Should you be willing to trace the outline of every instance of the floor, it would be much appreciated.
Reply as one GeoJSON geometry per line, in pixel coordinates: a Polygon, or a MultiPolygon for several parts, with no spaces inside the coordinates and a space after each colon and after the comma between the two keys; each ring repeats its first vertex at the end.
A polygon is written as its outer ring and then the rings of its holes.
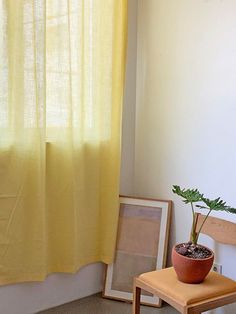
{"type": "MultiPolygon", "coordinates": [[[[100,294],[97,294],[92,296],[88,297],[69,303],[44,311],[37,313],[40,314],[132,314],[132,305],[124,302],[110,300],[102,298],[100,294]]],[[[141,306],[141,314],[175,314],[179,313],[176,310],[165,304],[164,304],[162,308],[155,308],[147,306],[141,306]]]]}

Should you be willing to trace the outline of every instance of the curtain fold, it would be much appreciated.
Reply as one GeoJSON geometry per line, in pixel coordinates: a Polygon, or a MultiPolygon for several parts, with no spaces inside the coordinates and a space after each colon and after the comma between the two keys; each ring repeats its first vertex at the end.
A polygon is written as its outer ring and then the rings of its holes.
{"type": "Polygon", "coordinates": [[[113,259],[118,219],[121,117],[125,62],[127,22],[127,0],[77,0],[0,0],[0,284],[43,280],[50,272],[75,272],[82,266],[89,263],[100,261],[111,263],[113,259]]]}

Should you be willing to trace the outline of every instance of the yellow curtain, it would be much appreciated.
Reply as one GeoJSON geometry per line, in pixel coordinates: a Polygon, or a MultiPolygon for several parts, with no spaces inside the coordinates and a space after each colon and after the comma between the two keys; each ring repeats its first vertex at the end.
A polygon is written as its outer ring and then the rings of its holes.
{"type": "Polygon", "coordinates": [[[97,261],[112,262],[117,228],[118,212],[121,110],[124,75],[127,17],[127,0],[0,0],[0,284],[43,280],[49,272],[75,272],[83,265],[97,261]]]}

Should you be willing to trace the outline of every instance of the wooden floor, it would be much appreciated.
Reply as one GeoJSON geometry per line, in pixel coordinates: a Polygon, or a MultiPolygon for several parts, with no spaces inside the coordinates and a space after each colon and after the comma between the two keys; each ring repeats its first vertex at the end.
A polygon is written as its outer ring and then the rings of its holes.
{"type": "MultiPolygon", "coordinates": [[[[132,314],[132,305],[124,302],[110,300],[102,298],[100,294],[98,294],[86,298],[80,299],[80,300],[65,304],[61,306],[44,311],[37,313],[44,314],[132,314]]],[[[141,314],[175,314],[179,313],[176,310],[165,304],[162,308],[155,308],[146,306],[142,306],[141,310],[141,314]]]]}

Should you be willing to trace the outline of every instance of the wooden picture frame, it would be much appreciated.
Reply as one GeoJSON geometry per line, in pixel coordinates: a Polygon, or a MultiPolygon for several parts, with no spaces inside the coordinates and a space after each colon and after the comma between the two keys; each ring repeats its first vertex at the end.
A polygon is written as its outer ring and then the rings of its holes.
{"type": "MultiPolygon", "coordinates": [[[[166,265],[167,248],[170,224],[171,208],[172,201],[125,196],[120,196],[120,210],[116,250],[114,263],[107,266],[103,293],[103,297],[108,298],[129,301],[133,301],[133,278],[142,273],[164,268],[166,265]]],[[[157,307],[161,307],[161,300],[157,297],[145,292],[141,293],[141,303],[157,307]]]]}

